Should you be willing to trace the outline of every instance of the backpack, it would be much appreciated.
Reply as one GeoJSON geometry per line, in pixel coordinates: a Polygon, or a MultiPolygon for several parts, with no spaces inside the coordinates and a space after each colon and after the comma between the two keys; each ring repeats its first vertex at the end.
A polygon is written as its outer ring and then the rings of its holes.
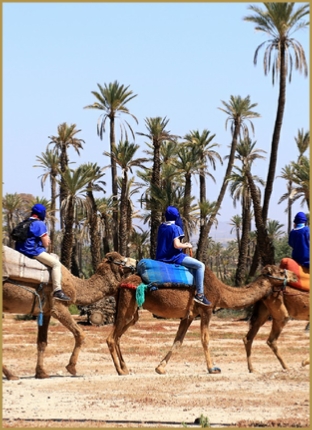
{"type": "Polygon", "coordinates": [[[25,220],[21,222],[15,226],[10,234],[10,236],[14,241],[18,242],[22,242],[26,241],[27,237],[28,237],[29,227],[36,219],[25,219],[25,220]]]}

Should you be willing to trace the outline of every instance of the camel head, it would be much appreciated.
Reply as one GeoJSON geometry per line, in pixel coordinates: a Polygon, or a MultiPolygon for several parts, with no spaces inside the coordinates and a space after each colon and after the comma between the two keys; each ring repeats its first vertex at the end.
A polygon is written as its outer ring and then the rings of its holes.
{"type": "Polygon", "coordinates": [[[274,265],[266,265],[262,270],[262,275],[269,277],[274,283],[274,285],[282,285],[284,288],[290,282],[297,282],[298,279],[294,272],[279,267],[274,265]]]}
{"type": "Polygon", "coordinates": [[[118,252],[109,252],[102,261],[99,265],[97,269],[97,273],[101,274],[102,273],[106,273],[106,268],[109,264],[111,271],[115,274],[116,278],[120,279],[129,275],[135,273],[136,269],[137,262],[135,259],[121,256],[118,252]]]}

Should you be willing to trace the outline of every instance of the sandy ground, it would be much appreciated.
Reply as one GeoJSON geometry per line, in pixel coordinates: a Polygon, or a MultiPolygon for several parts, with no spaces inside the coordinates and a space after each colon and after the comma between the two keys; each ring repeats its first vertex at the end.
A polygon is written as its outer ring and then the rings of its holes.
{"type": "Polygon", "coordinates": [[[309,332],[305,331],[305,322],[290,321],[284,330],[279,341],[280,348],[289,366],[289,370],[285,372],[265,342],[272,324],[268,321],[261,329],[254,343],[253,362],[257,372],[252,374],[248,372],[242,338],[248,330],[248,322],[213,316],[210,333],[210,349],[215,365],[221,368],[222,373],[212,375],[207,372],[199,336],[199,320],[193,321],[182,347],[175,352],[167,366],[167,375],[158,375],[154,369],[171,347],[179,321],[153,318],[147,311],[140,311],[140,321],[122,337],[121,346],[124,358],[131,372],[127,377],[117,375],[106,344],[106,338],[111,329],[111,325],[99,327],[84,325],[87,337],[78,362],[78,376],[74,377],[68,374],[65,367],[68,362],[73,343],[72,335],[55,319],[50,324],[49,344],[46,353],[45,366],[51,377],[43,380],[34,379],[37,321],[19,321],[7,315],[2,321],[3,343],[3,362],[21,378],[16,381],[8,381],[3,377],[2,391],[3,397],[2,428],[15,427],[111,427],[181,427],[204,426],[203,420],[212,427],[277,427],[309,427],[310,406],[309,383],[309,366],[302,367],[301,362],[309,353],[309,332]],[[196,422],[201,417],[202,423],[196,422]]]}

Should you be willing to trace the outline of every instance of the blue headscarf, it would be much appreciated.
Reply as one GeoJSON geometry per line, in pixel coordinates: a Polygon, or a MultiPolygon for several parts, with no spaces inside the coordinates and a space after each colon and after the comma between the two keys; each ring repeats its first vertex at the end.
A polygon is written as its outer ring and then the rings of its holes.
{"type": "Polygon", "coordinates": [[[300,224],[305,223],[307,222],[307,218],[305,214],[302,212],[298,212],[295,217],[294,219],[294,223],[296,224],[300,224]]]}
{"type": "Polygon", "coordinates": [[[166,221],[175,221],[175,224],[179,226],[182,230],[183,232],[183,224],[179,211],[176,207],[172,206],[168,206],[165,212],[165,217],[166,221]]]}

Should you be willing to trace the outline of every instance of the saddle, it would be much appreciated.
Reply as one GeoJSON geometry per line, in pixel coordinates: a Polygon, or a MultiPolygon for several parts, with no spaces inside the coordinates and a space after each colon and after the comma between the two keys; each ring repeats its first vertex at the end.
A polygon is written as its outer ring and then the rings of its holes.
{"type": "Polygon", "coordinates": [[[282,268],[294,272],[297,277],[297,281],[295,282],[288,282],[290,286],[303,291],[309,291],[310,289],[310,277],[309,268],[303,267],[299,265],[296,261],[290,258],[283,258],[280,263],[280,268],[282,268]]]}
{"type": "Polygon", "coordinates": [[[171,284],[181,284],[185,287],[186,286],[193,286],[194,280],[192,273],[185,267],[181,265],[165,263],[163,262],[150,259],[141,259],[137,265],[137,271],[141,278],[144,283],[148,285],[153,284],[153,285],[170,283],[171,284]]]}
{"type": "MultiPolygon", "coordinates": [[[[35,259],[29,258],[17,251],[7,246],[3,245],[2,254],[2,277],[4,281],[9,278],[18,281],[22,281],[32,283],[47,283],[51,282],[51,269],[46,266],[35,259]]],[[[54,253],[53,255],[58,258],[54,253]]]]}

